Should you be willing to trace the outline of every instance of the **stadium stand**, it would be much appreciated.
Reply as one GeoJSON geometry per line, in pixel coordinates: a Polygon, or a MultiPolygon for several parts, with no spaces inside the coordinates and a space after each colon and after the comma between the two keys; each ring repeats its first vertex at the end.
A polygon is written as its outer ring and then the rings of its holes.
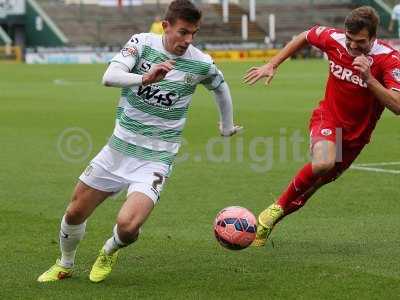
{"type": "MultiPolygon", "coordinates": [[[[0,17],[0,45],[19,46],[24,54],[27,47],[31,51],[38,47],[55,47],[66,46],[72,48],[79,46],[118,48],[134,33],[148,31],[155,15],[163,15],[169,0],[131,0],[135,1],[144,1],[145,4],[125,7],[98,5],[99,1],[114,1],[112,0],[26,0],[26,15],[0,17]]],[[[378,36],[385,38],[395,37],[395,33],[391,33],[387,30],[390,19],[392,0],[383,1],[361,0],[257,0],[256,22],[249,22],[248,42],[245,46],[242,39],[241,28],[242,15],[249,15],[249,0],[230,0],[229,9],[229,22],[223,23],[222,3],[215,0],[194,0],[203,10],[203,22],[201,30],[196,39],[196,44],[202,44],[209,49],[258,49],[266,47],[263,43],[269,32],[268,16],[275,14],[276,39],[267,45],[278,48],[285,44],[296,34],[316,24],[341,27],[345,17],[351,9],[358,5],[372,5],[377,9],[381,16],[382,25],[378,36]]]]}
{"type": "MultiPolygon", "coordinates": [[[[356,4],[348,3],[334,4],[318,4],[302,3],[298,4],[257,4],[257,21],[260,27],[262,27],[268,33],[268,15],[272,13],[276,15],[276,42],[279,44],[283,44],[290,40],[293,36],[303,29],[307,29],[316,24],[337,27],[342,27],[345,18],[349,11],[359,5],[356,4]]],[[[390,34],[385,26],[380,27],[380,37],[390,37],[390,34]]]]}
{"type": "MultiPolygon", "coordinates": [[[[88,4],[88,5],[67,4],[51,1],[40,0],[39,2],[42,7],[66,35],[70,41],[70,45],[94,45],[98,46],[111,45],[119,45],[128,38],[130,34],[137,32],[146,32],[149,28],[156,14],[163,14],[166,7],[165,5],[146,4],[141,6],[127,7],[121,9],[117,7],[106,7],[88,4]]],[[[213,4],[201,4],[202,10],[207,13],[204,14],[202,29],[198,37],[198,42],[226,42],[239,41],[241,37],[241,15],[249,13],[244,9],[238,5],[230,4],[230,10],[231,15],[229,23],[225,24],[221,22],[222,14],[221,5],[213,4]]],[[[263,41],[265,36],[265,31],[256,23],[249,23],[249,40],[254,41],[263,41]]]]}
{"type": "MultiPolygon", "coordinates": [[[[228,31],[229,29],[232,37],[233,37],[237,40],[240,39],[241,33],[241,18],[243,14],[248,14],[248,10],[242,6],[230,3],[229,8],[229,15],[230,13],[229,21],[226,25],[221,22],[222,12],[222,6],[218,4],[212,4],[213,10],[217,12],[219,16],[219,19],[213,19],[214,24],[211,26],[207,24],[203,24],[205,25],[203,30],[213,30],[213,28],[223,27],[218,29],[224,34],[220,36],[227,36],[228,32],[222,32],[224,29],[228,31]]],[[[257,22],[249,22],[248,27],[248,40],[255,42],[264,41],[266,33],[266,29],[262,25],[257,22]]]]}
{"type": "MultiPolygon", "coordinates": [[[[118,46],[133,33],[147,31],[156,14],[163,14],[166,4],[145,4],[141,6],[125,7],[124,8],[99,6],[94,4],[66,4],[62,1],[39,0],[40,5],[55,22],[68,38],[69,45],[118,46]]],[[[263,42],[268,30],[268,14],[275,14],[276,20],[276,45],[280,46],[288,41],[301,30],[308,28],[315,24],[341,26],[347,13],[356,6],[355,1],[312,1],[306,0],[292,1],[280,0],[282,1],[257,1],[256,22],[249,22],[249,42],[263,42]]],[[[241,41],[241,18],[243,14],[248,14],[248,1],[241,1],[239,5],[231,3],[229,7],[230,17],[228,23],[222,23],[222,6],[218,4],[201,4],[204,15],[202,28],[197,38],[198,43],[215,42],[219,43],[236,42],[241,41]]],[[[383,25],[379,34],[384,37],[391,36],[383,25]]]]}

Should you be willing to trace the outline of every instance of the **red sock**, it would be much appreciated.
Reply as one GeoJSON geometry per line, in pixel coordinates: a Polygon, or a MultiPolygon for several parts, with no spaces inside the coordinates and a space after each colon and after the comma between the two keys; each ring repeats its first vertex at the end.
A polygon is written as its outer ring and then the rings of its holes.
{"type": "Polygon", "coordinates": [[[286,216],[296,211],[302,207],[304,206],[307,201],[314,193],[315,192],[309,193],[306,192],[298,197],[297,199],[289,203],[288,204],[284,209],[285,215],[286,216]]]}
{"type": "Polygon", "coordinates": [[[285,191],[282,193],[277,202],[283,209],[286,213],[284,214],[292,212],[293,209],[291,204],[297,200],[308,190],[309,190],[318,178],[318,176],[314,176],[312,172],[312,166],[310,162],[301,169],[293,179],[285,191]]]}

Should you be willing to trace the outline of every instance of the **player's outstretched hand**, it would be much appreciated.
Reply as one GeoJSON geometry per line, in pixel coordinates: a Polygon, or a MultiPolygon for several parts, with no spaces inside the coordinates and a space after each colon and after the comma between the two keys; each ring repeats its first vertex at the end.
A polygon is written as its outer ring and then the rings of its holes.
{"type": "Polygon", "coordinates": [[[253,67],[248,70],[243,78],[244,82],[250,85],[252,85],[262,78],[266,78],[265,84],[268,85],[271,81],[276,73],[276,69],[273,64],[269,63],[266,64],[260,67],[253,67]]]}
{"type": "Polygon", "coordinates": [[[152,66],[148,73],[145,73],[143,76],[142,83],[145,85],[151,84],[163,80],[167,74],[169,72],[174,68],[175,62],[176,61],[170,60],[169,60],[162,63],[158,64],[152,66]]]}
{"type": "Polygon", "coordinates": [[[225,137],[229,137],[234,135],[242,131],[243,131],[243,126],[238,125],[234,125],[232,129],[228,130],[223,130],[222,125],[221,123],[218,123],[218,125],[221,136],[225,137]]]}

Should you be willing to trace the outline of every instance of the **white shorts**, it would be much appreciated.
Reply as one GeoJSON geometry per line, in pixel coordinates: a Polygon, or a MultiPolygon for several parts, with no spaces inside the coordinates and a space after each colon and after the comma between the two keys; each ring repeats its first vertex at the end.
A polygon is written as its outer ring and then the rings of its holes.
{"type": "Polygon", "coordinates": [[[95,189],[107,192],[117,193],[127,188],[127,195],[133,192],[140,192],[151,198],[155,204],[158,202],[163,186],[171,171],[171,167],[162,163],[139,159],[127,156],[113,149],[106,145],[91,162],[79,178],[85,184],[95,189]]]}

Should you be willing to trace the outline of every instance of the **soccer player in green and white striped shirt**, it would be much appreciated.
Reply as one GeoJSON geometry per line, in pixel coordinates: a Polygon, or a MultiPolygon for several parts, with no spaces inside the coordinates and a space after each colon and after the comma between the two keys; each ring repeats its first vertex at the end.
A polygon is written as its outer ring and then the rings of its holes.
{"type": "Polygon", "coordinates": [[[187,112],[197,85],[202,84],[214,92],[220,112],[220,130],[222,136],[231,136],[242,128],[233,124],[232,103],[229,88],[225,82],[222,73],[217,69],[209,55],[203,53],[191,44],[199,28],[201,13],[189,0],[175,0],[169,5],[163,25],[165,34],[161,36],[148,33],[133,35],[123,49],[112,60],[103,78],[103,85],[122,88],[121,97],[118,107],[115,129],[108,143],[92,161],[80,177],[72,199],[61,221],[60,240],[61,256],[52,267],[38,278],[40,282],[54,281],[71,277],[73,269],[76,250],[85,232],[86,220],[100,203],[113,194],[128,188],[127,198],[120,210],[112,235],[104,244],[89,276],[91,281],[100,282],[109,275],[116,260],[119,249],[127,246],[137,240],[141,227],[150,214],[158,200],[165,180],[170,174],[171,166],[179,149],[181,136],[186,120],[187,112]]]}

